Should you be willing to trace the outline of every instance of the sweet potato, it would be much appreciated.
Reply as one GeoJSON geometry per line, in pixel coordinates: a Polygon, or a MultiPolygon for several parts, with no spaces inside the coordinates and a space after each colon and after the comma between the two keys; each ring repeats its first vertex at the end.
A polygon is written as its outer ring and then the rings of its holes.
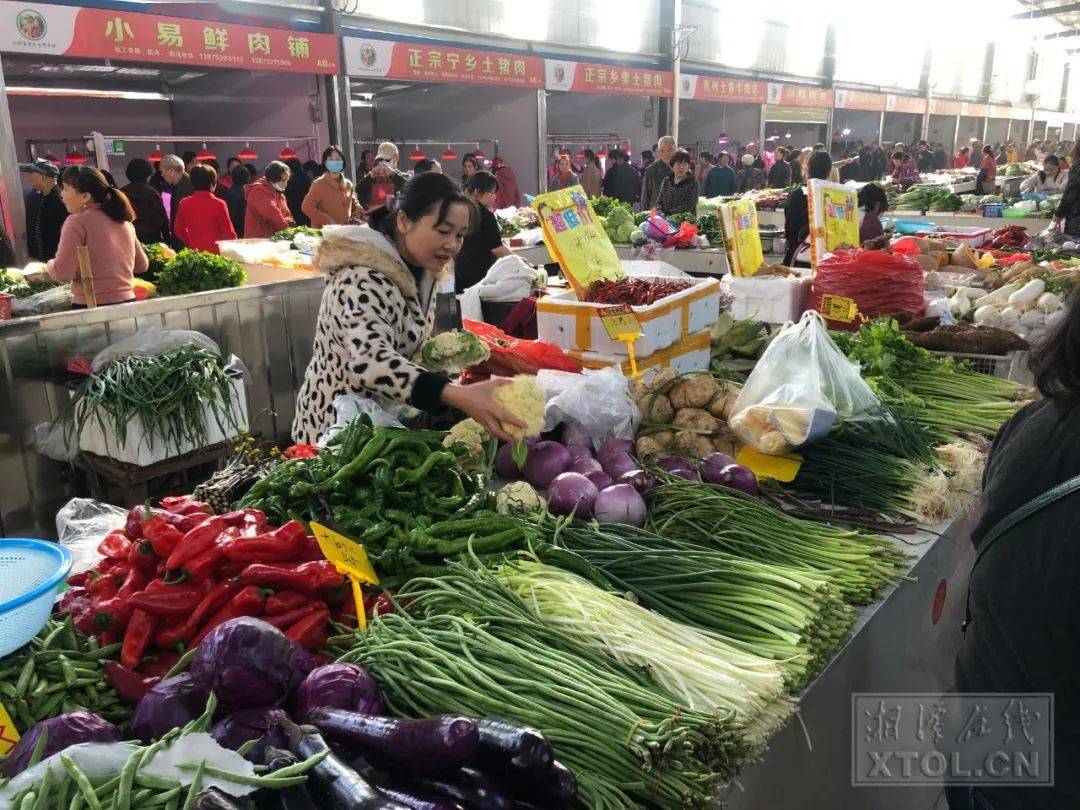
{"type": "Polygon", "coordinates": [[[905,337],[914,344],[928,350],[969,354],[1004,355],[1011,351],[1020,351],[1029,349],[1028,343],[1011,331],[987,327],[976,327],[958,324],[949,326],[940,326],[928,332],[905,332],[905,337]]]}

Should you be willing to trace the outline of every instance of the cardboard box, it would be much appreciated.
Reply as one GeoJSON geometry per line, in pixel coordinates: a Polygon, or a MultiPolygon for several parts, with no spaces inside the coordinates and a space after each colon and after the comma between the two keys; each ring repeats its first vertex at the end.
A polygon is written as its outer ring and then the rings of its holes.
{"type": "Polygon", "coordinates": [[[803,312],[812,283],[811,277],[739,277],[731,276],[724,280],[733,297],[731,315],[738,320],[751,318],[769,323],[778,324],[798,321],[803,312]]]}
{"type": "MultiPolygon", "coordinates": [[[[711,357],[711,330],[693,334],[666,348],[645,356],[635,355],[638,373],[646,378],[652,373],[670,367],[682,373],[708,370],[711,357]]],[[[598,369],[618,364],[628,378],[632,372],[629,358],[624,354],[605,354],[571,350],[567,352],[587,368],[598,369]]]]}

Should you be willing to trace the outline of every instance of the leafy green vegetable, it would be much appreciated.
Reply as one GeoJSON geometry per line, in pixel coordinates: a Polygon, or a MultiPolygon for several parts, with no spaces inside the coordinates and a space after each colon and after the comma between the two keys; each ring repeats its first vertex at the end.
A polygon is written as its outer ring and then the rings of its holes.
{"type": "Polygon", "coordinates": [[[169,261],[176,257],[176,252],[170,247],[162,242],[143,245],[144,251],[148,259],[149,266],[147,272],[144,276],[147,280],[154,281],[165,267],[169,261]]]}
{"type": "Polygon", "coordinates": [[[628,204],[619,200],[602,195],[590,199],[590,202],[595,213],[599,216],[608,217],[612,211],[618,208],[625,209],[627,213],[631,213],[632,209],[628,204]]]}
{"type": "Polygon", "coordinates": [[[724,240],[720,220],[718,216],[710,213],[702,215],[696,219],[696,223],[699,233],[708,238],[710,244],[714,247],[723,245],[724,240]]]}
{"type": "Polygon", "coordinates": [[[307,226],[295,226],[278,231],[271,236],[271,241],[293,241],[296,236],[301,235],[320,237],[322,233],[320,229],[307,226]]]}
{"type": "Polygon", "coordinates": [[[30,294],[29,286],[24,276],[20,273],[9,270],[0,269],[0,292],[10,294],[19,298],[24,297],[30,294]]]}
{"type": "Polygon", "coordinates": [[[238,263],[219,255],[186,249],[184,249],[174,258],[170,260],[158,275],[156,284],[159,295],[178,295],[241,286],[245,280],[244,271],[238,263]]]}
{"type": "Polygon", "coordinates": [[[430,371],[443,372],[453,375],[459,374],[466,368],[484,362],[490,358],[490,348],[474,334],[464,330],[451,330],[434,336],[425,341],[421,346],[417,358],[418,362],[430,371]]]}

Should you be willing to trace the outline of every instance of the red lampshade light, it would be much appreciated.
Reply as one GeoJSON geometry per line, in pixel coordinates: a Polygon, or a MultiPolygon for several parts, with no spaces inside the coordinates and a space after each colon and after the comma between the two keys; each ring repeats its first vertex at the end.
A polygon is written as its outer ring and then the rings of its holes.
{"type": "Polygon", "coordinates": [[[718,143],[729,143],[729,138],[727,132],[721,132],[717,140],[718,143]]]}
{"type": "Polygon", "coordinates": [[[246,143],[244,149],[239,152],[237,156],[241,161],[251,161],[255,160],[259,157],[250,146],[250,145],[246,143]]]}
{"type": "Polygon", "coordinates": [[[585,157],[584,151],[583,150],[579,150],[574,154],[575,158],[582,159],[585,157]]]}
{"type": "Polygon", "coordinates": [[[297,153],[294,151],[288,143],[284,147],[279,154],[279,159],[284,160],[292,159],[298,157],[297,153]]]}
{"type": "Polygon", "coordinates": [[[62,161],[58,158],[50,152],[45,155],[45,159],[51,163],[58,164],[62,161]]]}
{"type": "Polygon", "coordinates": [[[483,159],[486,157],[483,151],[481,151],[478,147],[473,153],[475,157],[479,159],[483,159]]]}
{"type": "Polygon", "coordinates": [[[602,148],[596,153],[596,157],[603,159],[607,157],[608,155],[607,151],[602,148]]]}
{"type": "Polygon", "coordinates": [[[148,160],[152,162],[160,162],[164,158],[165,154],[161,149],[159,144],[155,144],[155,148],[148,157],[148,160]]]}
{"type": "Polygon", "coordinates": [[[440,155],[441,159],[446,160],[453,160],[458,158],[457,154],[448,146],[446,150],[440,155]]]}
{"type": "Polygon", "coordinates": [[[202,149],[197,154],[195,159],[199,161],[212,160],[216,160],[216,155],[208,149],[205,143],[202,143],[202,149]]]}
{"type": "Polygon", "coordinates": [[[426,159],[426,155],[416,147],[410,155],[409,158],[412,161],[417,161],[421,160],[426,159]]]}
{"type": "Polygon", "coordinates": [[[73,150],[66,156],[66,162],[69,164],[79,165],[87,163],[87,158],[77,151],[73,150]]]}

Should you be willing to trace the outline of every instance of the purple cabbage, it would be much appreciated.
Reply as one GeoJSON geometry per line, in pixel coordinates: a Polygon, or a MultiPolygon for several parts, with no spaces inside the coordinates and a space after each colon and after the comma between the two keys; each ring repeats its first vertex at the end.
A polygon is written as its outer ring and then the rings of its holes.
{"type": "Polygon", "coordinates": [[[2,774],[4,778],[11,778],[24,771],[29,765],[30,759],[43,731],[47,730],[48,734],[42,756],[42,760],[73,745],[92,742],[99,743],[119,742],[120,733],[116,726],[96,715],[85,711],[77,711],[40,721],[24,733],[3,761],[2,774]]]}
{"type": "Polygon", "coordinates": [[[360,666],[348,663],[334,663],[315,668],[300,686],[293,700],[294,715],[298,721],[305,722],[310,711],[317,708],[341,709],[366,714],[382,714],[383,707],[378,695],[378,688],[375,679],[360,666]]]}
{"type": "Polygon", "coordinates": [[[284,710],[272,707],[241,709],[236,711],[214,724],[209,731],[210,735],[221,745],[234,751],[250,740],[259,740],[244,757],[255,764],[264,764],[266,747],[286,749],[288,744],[282,721],[289,718],[284,710]]]}
{"type": "Polygon", "coordinates": [[[204,712],[210,691],[188,671],[181,674],[159,682],[140,699],[132,718],[130,729],[130,735],[147,743],[157,739],[170,730],[183,726],[204,712]]]}
{"type": "Polygon", "coordinates": [[[280,704],[288,694],[292,678],[293,646],[281,631],[266,622],[251,617],[242,617],[227,621],[212,630],[201,642],[190,667],[191,674],[206,690],[213,691],[225,710],[273,706],[280,704]]]}

